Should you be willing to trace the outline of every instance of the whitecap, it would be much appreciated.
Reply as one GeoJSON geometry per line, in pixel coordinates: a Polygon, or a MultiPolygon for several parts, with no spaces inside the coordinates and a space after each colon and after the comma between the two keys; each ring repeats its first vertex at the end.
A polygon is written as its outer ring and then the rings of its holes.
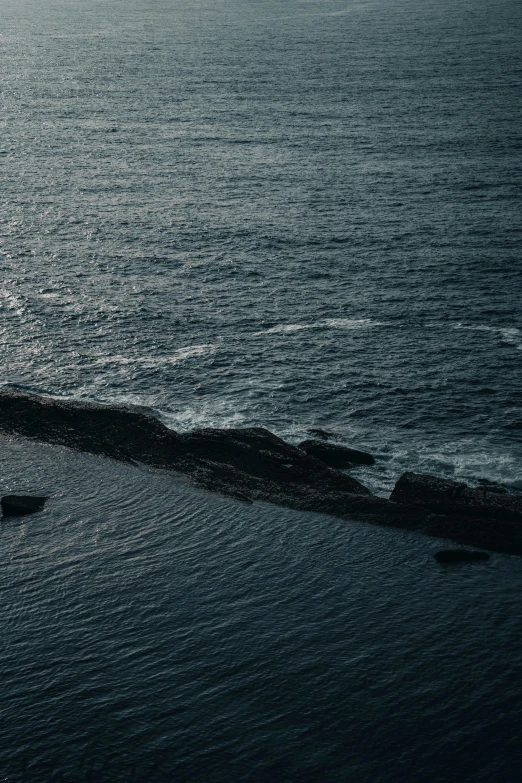
{"type": "Polygon", "coordinates": [[[171,411],[160,411],[160,419],[168,426],[176,430],[189,431],[200,428],[210,427],[219,428],[231,428],[245,426],[245,415],[238,408],[237,398],[227,398],[222,400],[202,401],[197,405],[188,406],[175,412],[171,411]]]}
{"type": "Polygon", "coordinates": [[[150,356],[126,356],[118,354],[98,357],[93,357],[92,366],[129,366],[127,365],[137,366],[148,369],[152,369],[168,365],[173,365],[202,355],[214,353],[217,348],[215,344],[202,344],[182,347],[167,355],[154,357],[150,356]]]}
{"type": "Polygon", "coordinates": [[[213,344],[204,344],[200,345],[189,346],[178,349],[170,357],[166,357],[167,363],[176,363],[193,357],[215,352],[217,346],[213,344]]]}
{"type": "Polygon", "coordinates": [[[499,327],[479,324],[477,325],[467,325],[460,322],[452,325],[452,329],[459,329],[473,331],[479,331],[488,332],[499,335],[502,342],[512,345],[518,350],[522,350],[522,330],[515,327],[499,327]]]}
{"type": "Polygon", "coordinates": [[[297,324],[279,324],[268,329],[255,332],[252,336],[261,336],[270,334],[285,333],[290,333],[305,330],[331,328],[340,329],[359,329],[385,325],[384,322],[376,321],[366,318],[359,319],[323,319],[317,322],[297,324]]]}
{"type": "MultiPolygon", "coordinates": [[[[514,489],[522,488],[522,474],[518,452],[497,451],[494,447],[487,451],[471,441],[460,441],[442,444],[438,448],[398,449],[392,448],[385,467],[381,465],[384,475],[374,477],[388,490],[392,488],[399,475],[405,471],[411,470],[415,472],[440,476],[467,483],[475,487],[480,479],[486,479],[502,486],[514,489]]],[[[382,491],[382,486],[372,487],[377,492],[382,491]]]]}
{"type": "Polygon", "coordinates": [[[23,315],[26,308],[24,300],[19,296],[5,288],[0,288],[0,299],[3,299],[6,305],[7,309],[14,311],[19,316],[23,315]]]}
{"type": "Polygon", "coordinates": [[[277,333],[292,332],[313,328],[313,324],[280,324],[265,330],[254,333],[254,336],[277,333]]]}
{"type": "Polygon", "coordinates": [[[375,321],[371,319],[363,318],[361,319],[327,319],[323,322],[319,322],[319,324],[333,328],[350,329],[357,329],[385,325],[385,322],[375,321]]]}

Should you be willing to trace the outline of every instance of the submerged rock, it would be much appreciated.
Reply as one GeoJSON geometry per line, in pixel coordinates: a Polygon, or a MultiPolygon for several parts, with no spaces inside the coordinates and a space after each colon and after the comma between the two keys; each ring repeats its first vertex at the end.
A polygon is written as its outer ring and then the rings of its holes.
{"type": "Polygon", "coordinates": [[[442,564],[450,564],[464,562],[475,562],[488,560],[491,556],[486,552],[457,549],[452,549],[448,550],[443,550],[434,554],[435,559],[442,564]]]}
{"type": "Polygon", "coordinates": [[[330,439],[334,437],[334,433],[318,428],[308,428],[308,433],[320,439],[325,441],[330,439]]]}
{"type": "Polygon", "coordinates": [[[300,449],[309,455],[315,457],[331,467],[339,469],[348,468],[355,465],[372,465],[376,462],[373,456],[365,452],[334,444],[326,443],[316,440],[306,440],[297,445],[300,449]]]}
{"type": "Polygon", "coordinates": [[[43,510],[47,497],[40,496],[12,495],[2,496],[0,501],[3,517],[14,516],[20,516],[37,512],[43,510]]]}

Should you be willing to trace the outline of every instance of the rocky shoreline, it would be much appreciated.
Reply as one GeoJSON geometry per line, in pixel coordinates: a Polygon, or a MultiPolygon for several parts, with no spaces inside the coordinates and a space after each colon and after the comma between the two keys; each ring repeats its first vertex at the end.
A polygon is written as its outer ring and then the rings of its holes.
{"type": "Polygon", "coordinates": [[[493,551],[522,555],[522,497],[505,494],[493,486],[471,488],[464,484],[434,477],[408,473],[399,479],[389,499],[375,496],[357,480],[331,465],[370,464],[371,455],[339,446],[325,447],[317,441],[306,441],[298,447],[290,445],[264,428],[226,429],[202,429],[182,434],[167,428],[147,408],[107,405],[57,399],[8,388],[0,391],[0,433],[72,448],[129,463],[140,463],[155,468],[170,470],[185,477],[195,486],[248,502],[259,500],[294,509],[311,511],[414,531],[493,551]]]}

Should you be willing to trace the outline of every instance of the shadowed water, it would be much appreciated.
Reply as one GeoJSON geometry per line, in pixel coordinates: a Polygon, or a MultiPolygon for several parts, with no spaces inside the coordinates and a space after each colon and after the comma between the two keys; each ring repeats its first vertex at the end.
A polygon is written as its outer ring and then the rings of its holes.
{"type": "Polygon", "coordinates": [[[432,558],[441,542],[415,535],[257,504],[249,506],[191,489],[170,475],[148,472],[54,447],[2,442],[0,452],[4,487],[51,494],[45,513],[3,521],[0,532],[4,563],[0,578],[0,618],[3,646],[0,674],[3,695],[2,772],[6,781],[28,780],[105,781],[329,781],[352,780],[397,781],[516,781],[521,762],[518,734],[522,673],[520,602],[522,559],[495,554],[486,564],[444,568],[432,558]]]}

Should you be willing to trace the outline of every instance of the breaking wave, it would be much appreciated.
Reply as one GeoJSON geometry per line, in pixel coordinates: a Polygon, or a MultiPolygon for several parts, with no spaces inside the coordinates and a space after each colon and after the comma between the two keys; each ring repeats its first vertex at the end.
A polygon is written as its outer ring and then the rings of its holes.
{"type": "Polygon", "coordinates": [[[337,329],[346,329],[351,330],[368,328],[387,325],[385,323],[367,318],[362,318],[358,319],[323,319],[319,321],[311,323],[302,323],[278,324],[268,329],[255,332],[254,336],[283,333],[290,333],[305,330],[330,328],[337,329]]]}

